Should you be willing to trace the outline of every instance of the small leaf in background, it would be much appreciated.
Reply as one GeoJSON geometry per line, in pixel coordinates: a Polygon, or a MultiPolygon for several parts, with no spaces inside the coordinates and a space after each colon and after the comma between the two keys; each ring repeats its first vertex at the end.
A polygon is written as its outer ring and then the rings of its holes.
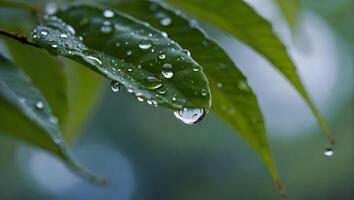
{"type": "Polygon", "coordinates": [[[211,103],[210,93],[207,80],[202,71],[202,67],[192,59],[188,50],[184,50],[175,42],[169,39],[166,33],[161,32],[140,21],[109,9],[99,8],[87,5],[71,5],[57,11],[56,16],[45,17],[43,24],[38,26],[33,33],[33,39],[36,43],[54,54],[59,54],[73,59],[84,64],[108,78],[121,84],[140,101],[146,101],[149,105],[162,106],[174,110],[177,117],[186,123],[194,123],[200,121],[209,110],[211,103]]]}
{"type": "Polygon", "coordinates": [[[111,4],[113,7],[125,12],[143,21],[149,22],[152,26],[168,33],[169,37],[188,49],[199,64],[200,63],[204,68],[204,72],[209,80],[213,102],[212,111],[235,130],[261,157],[265,162],[277,184],[279,189],[283,194],[285,192],[272,159],[269,147],[267,140],[264,122],[256,97],[243,74],[239,71],[233,62],[222,48],[221,48],[212,40],[208,38],[195,20],[189,18],[180,11],[165,4],[152,1],[139,1],[141,2],[111,4]],[[163,21],[169,21],[170,25],[165,25],[163,21]]]}
{"type": "Polygon", "coordinates": [[[276,0],[276,2],[283,14],[289,25],[292,29],[295,29],[297,25],[300,11],[301,7],[300,2],[299,0],[276,0]]]}
{"type": "Polygon", "coordinates": [[[97,177],[92,175],[74,162],[67,152],[65,145],[58,126],[58,119],[53,115],[49,105],[40,92],[32,84],[28,77],[16,66],[0,54],[0,119],[1,123],[0,128],[0,133],[6,134],[28,143],[49,151],[64,161],[67,165],[71,169],[82,177],[87,179],[96,183],[102,183],[102,180],[97,177]]]}
{"type": "Polygon", "coordinates": [[[309,106],[324,132],[330,144],[334,144],[335,140],[328,125],[309,97],[297,73],[296,68],[289,56],[285,47],[273,31],[270,23],[259,15],[247,4],[241,0],[236,0],[232,1],[228,0],[190,0],[186,1],[174,0],[166,0],[169,2],[211,24],[227,32],[243,42],[253,48],[266,58],[285,76],[301,95],[309,106]]]}

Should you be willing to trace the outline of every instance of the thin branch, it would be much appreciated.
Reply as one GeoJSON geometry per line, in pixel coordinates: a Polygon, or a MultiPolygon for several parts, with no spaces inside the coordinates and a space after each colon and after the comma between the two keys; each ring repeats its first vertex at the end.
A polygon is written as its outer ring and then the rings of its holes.
{"type": "Polygon", "coordinates": [[[0,35],[3,35],[9,37],[18,41],[24,44],[30,45],[36,47],[40,48],[40,46],[36,44],[29,41],[26,36],[21,35],[17,33],[8,32],[8,31],[1,29],[0,30],[0,35]]]}

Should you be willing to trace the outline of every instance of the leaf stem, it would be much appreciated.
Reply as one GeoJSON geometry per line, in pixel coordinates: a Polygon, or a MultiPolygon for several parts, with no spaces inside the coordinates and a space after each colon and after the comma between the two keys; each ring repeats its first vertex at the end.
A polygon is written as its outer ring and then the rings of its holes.
{"type": "Polygon", "coordinates": [[[7,31],[0,28],[0,35],[3,35],[9,37],[18,41],[24,44],[30,45],[36,47],[38,47],[39,49],[40,46],[36,44],[29,41],[26,36],[20,35],[20,34],[7,31]]]}

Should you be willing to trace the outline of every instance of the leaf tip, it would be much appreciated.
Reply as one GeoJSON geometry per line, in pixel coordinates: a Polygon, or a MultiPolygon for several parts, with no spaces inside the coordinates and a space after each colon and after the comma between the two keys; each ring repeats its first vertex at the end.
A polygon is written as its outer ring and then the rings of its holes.
{"type": "Polygon", "coordinates": [[[279,177],[276,177],[275,180],[275,184],[278,191],[282,197],[286,197],[287,195],[287,193],[284,186],[279,177]]]}

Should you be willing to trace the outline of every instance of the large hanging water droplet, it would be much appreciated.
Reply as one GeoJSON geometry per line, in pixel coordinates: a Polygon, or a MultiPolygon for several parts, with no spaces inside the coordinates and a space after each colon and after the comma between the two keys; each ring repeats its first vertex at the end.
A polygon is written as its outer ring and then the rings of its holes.
{"type": "Polygon", "coordinates": [[[106,18],[113,18],[114,16],[114,12],[111,10],[107,10],[109,9],[105,10],[104,9],[103,16],[106,18]]]}
{"type": "Polygon", "coordinates": [[[146,50],[144,49],[150,49],[152,46],[152,42],[149,40],[142,40],[139,44],[139,48],[142,49],[146,50]]]}
{"type": "Polygon", "coordinates": [[[204,117],[205,117],[206,113],[205,109],[196,108],[194,109],[189,109],[185,108],[185,109],[179,111],[175,111],[174,114],[175,116],[183,122],[187,124],[194,124],[201,121],[204,117]]]}
{"type": "Polygon", "coordinates": [[[163,86],[163,84],[161,80],[155,77],[151,76],[145,78],[145,82],[144,84],[147,88],[152,89],[157,89],[163,86]]]}
{"type": "Polygon", "coordinates": [[[330,157],[334,155],[334,152],[331,146],[327,146],[329,147],[326,147],[323,153],[325,156],[330,157]]]}
{"type": "Polygon", "coordinates": [[[120,88],[121,88],[121,84],[120,83],[116,81],[112,81],[111,84],[111,90],[114,92],[119,92],[120,88]]]}
{"type": "Polygon", "coordinates": [[[173,74],[172,68],[173,68],[171,64],[167,63],[163,65],[162,68],[162,73],[165,78],[170,78],[174,75],[173,74]]]}
{"type": "Polygon", "coordinates": [[[42,110],[44,108],[44,104],[43,101],[38,101],[35,106],[38,110],[42,110]]]}

